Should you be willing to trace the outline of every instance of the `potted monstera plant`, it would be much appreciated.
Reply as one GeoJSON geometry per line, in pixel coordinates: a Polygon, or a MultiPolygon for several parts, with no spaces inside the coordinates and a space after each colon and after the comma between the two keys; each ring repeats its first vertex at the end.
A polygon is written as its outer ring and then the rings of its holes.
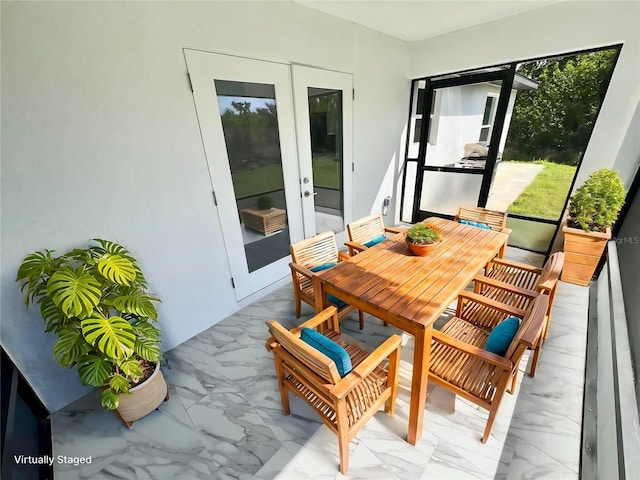
{"type": "Polygon", "coordinates": [[[609,169],[602,169],[595,172],[575,191],[570,200],[566,225],[563,227],[564,241],[565,262],[561,279],[571,283],[585,286],[589,284],[602,255],[607,242],[611,237],[611,227],[618,217],[625,200],[625,193],[623,184],[617,172],[609,169]]]}
{"type": "Polygon", "coordinates": [[[50,249],[27,255],[18,270],[17,280],[21,285],[26,305],[37,305],[45,324],[45,331],[55,333],[59,338],[53,349],[53,356],[61,366],[76,368],[82,383],[101,389],[101,405],[110,410],[115,410],[128,428],[135,421],[158,407],[162,401],[168,399],[167,385],[160,369],[160,332],[156,325],[157,311],[154,303],[161,301],[147,291],[147,282],[135,258],[122,246],[110,241],[95,238],[87,249],[75,249],[56,257],[50,249]]]}

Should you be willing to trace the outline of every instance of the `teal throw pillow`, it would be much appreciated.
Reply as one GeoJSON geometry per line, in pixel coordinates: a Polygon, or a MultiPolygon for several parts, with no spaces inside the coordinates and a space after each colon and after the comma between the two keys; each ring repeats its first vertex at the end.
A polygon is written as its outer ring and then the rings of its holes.
{"type": "Polygon", "coordinates": [[[498,324],[493,330],[488,337],[484,348],[485,350],[501,356],[504,356],[508,349],[512,341],[515,336],[520,324],[520,320],[515,317],[509,317],[498,324]]]}
{"type": "Polygon", "coordinates": [[[351,360],[346,350],[340,345],[313,329],[307,328],[303,328],[301,332],[301,339],[306,343],[328,357],[335,362],[338,371],[341,377],[343,377],[352,371],[352,367],[351,360]]]}
{"type": "Polygon", "coordinates": [[[386,240],[386,236],[383,234],[376,237],[375,237],[369,241],[364,243],[363,245],[369,248],[374,246],[383,241],[386,240]]]}
{"type": "Polygon", "coordinates": [[[491,228],[488,224],[471,221],[462,219],[459,219],[459,223],[472,226],[479,227],[479,228],[491,230],[491,228]]]}

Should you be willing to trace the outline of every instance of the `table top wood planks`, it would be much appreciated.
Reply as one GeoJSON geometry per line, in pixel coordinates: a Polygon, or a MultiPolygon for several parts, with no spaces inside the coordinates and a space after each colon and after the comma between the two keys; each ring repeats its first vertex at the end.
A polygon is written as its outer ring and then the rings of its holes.
{"type": "Polygon", "coordinates": [[[316,309],[320,311],[328,305],[327,294],[332,294],[355,307],[397,327],[414,336],[415,343],[408,438],[409,443],[415,444],[421,438],[427,387],[432,325],[473,279],[500,250],[508,240],[508,233],[478,228],[439,218],[428,219],[442,228],[443,238],[440,246],[425,256],[414,256],[409,250],[405,241],[405,232],[395,235],[377,245],[362,252],[330,269],[322,271],[315,277],[316,309]]]}

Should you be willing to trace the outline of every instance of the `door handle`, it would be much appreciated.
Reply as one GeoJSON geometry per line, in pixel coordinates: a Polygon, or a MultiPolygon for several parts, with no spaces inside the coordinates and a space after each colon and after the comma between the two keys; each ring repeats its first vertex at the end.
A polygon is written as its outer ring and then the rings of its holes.
{"type": "Polygon", "coordinates": [[[317,195],[317,192],[310,193],[309,191],[305,191],[303,194],[305,198],[309,198],[308,197],[317,195]]]}

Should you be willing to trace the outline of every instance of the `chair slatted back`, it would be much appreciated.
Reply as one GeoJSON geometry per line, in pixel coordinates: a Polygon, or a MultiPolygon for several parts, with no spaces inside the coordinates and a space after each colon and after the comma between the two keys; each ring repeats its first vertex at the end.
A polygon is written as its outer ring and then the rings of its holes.
{"type": "Polygon", "coordinates": [[[347,229],[350,241],[363,244],[381,235],[385,235],[385,227],[381,214],[374,214],[355,221],[347,225],[347,229]]]}
{"type": "Polygon", "coordinates": [[[290,251],[293,263],[300,265],[307,268],[311,268],[322,264],[338,262],[338,250],[335,235],[332,231],[327,231],[301,241],[290,245],[290,251]]]}
{"type": "Polygon", "coordinates": [[[490,226],[493,230],[497,230],[499,231],[506,227],[507,213],[498,211],[490,210],[479,207],[460,207],[458,214],[454,217],[454,221],[457,221],[461,219],[480,223],[484,223],[490,226]]]}
{"type": "Polygon", "coordinates": [[[522,320],[520,326],[504,357],[511,359],[515,366],[519,363],[520,357],[527,348],[533,348],[540,337],[545,321],[545,317],[547,312],[549,299],[548,295],[539,295],[530,303],[522,320]]]}
{"type": "Polygon", "coordinates": [[[341,379],[336,366],[334,362],[326,356],[300,339],[299,334],[293,334],[277,322],[270,319],[267,323],[270,333],[283,349],[289,353],[291,357],[300,363],[307,370],[307,376],[311,374],[321,379],[317,379],[316,384],[328,383],[334,385],[341,379]]]}

